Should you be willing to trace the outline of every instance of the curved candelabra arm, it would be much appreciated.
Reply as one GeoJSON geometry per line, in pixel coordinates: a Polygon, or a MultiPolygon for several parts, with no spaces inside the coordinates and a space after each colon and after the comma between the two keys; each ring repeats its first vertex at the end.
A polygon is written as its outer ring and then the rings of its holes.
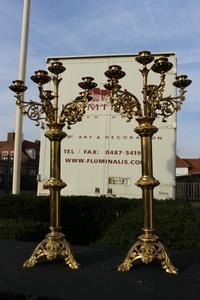
{"type": "Polygon", "coordinates": [[[62,109],[59,120],[60,123],[67,123],[68,125],[68,129],[71,129],[71,125],[73,125],[81,121],[83,116],[85,113],[85,109],[87,105],[87,101],[86,103],[83,99],[79,99],[82,97],[77,97],[75,100],[65,105],[62,109]]]}
{"type": "Polygon", "coordinates": [[[44,119],[43,113],[43,109],[41,103],[40,103],[30,100],[29,102],[25,102],[25,101],[19,105],[18,106],[21,110],[23,114],[28,116],[29,119],[36,122],[35,126],[39,126],[40,122],[39,121],[43,119],[44,119]]]}
{"type": "Polygon", "coordinates": [[[83,81],[78,84],[84,91],[79,93],[80,95],[73,101],[63,106],[63,107],[60,114],[59,121],[61,123],[67,123],[68,125],[68,129],[71,129],[71,125],[73,125],[81,121],[83,116],[85,113],[85,107],[86,109],[88,102],[93,99],[90,95],[90,90],[96,87],[97,85],[93,80],[95,79],[91,77],[83,77],[82,79],[83,81]]]}
{"type": "Polygon", "coordinates": [[[131,93],[125,89],[126,90],[121,90],[120,88],[118,89],[113,89],[111,92],[110,97],[110,101],[113,108],[115,112],[120,114],[122,117],[127,119],[127,123],[128,122],[135,116],[139,116],[140,117],[142,116],[142,112],[141,105],[139,101],[136,96],[131,93]]]}
{"type": "Polygon", "coordinates": [[[187,79],[186,75],[176,76],[176,81],[172,84],[175,86],[179,88],[179,95],[175,97],[167,96],[168,97],[163,97],[164,82],[163,84],[161,79],[161,83],[159,86],[151,85],[148,86],[148,101],[149,111],[150,117],[154,118],[158,116],[163,116],[162,121],[165,122],[167,118],[173,114],[181,109],[181,105],[182,105],[185,99],[185,95],[186,91],[185,88],[191,84],[191,80],[187,79]]]}
{"type": "Polygon", "coordinates": [[[43,114],[42,104],[35,101],[29,100],[31,101],[24,101],[24,93],[27,88],[22,80],[16,80],[11,83],[14,83],[10,86],[8,87],[16,94],[15,96],[17,100],[16,99],[16,104],[19,108],[23,114],[27,115],[30,119],[36,122],[36,126],[40,125],[39,124],[39,120],[43,119],[42,113],[43,114]]]}
{"type": "Polygon", "coordinates": [[[36,122],[36,126],[38,126],[40,120],[45,119],[50,123],[54,122],[55,118],[54,117],[54,109],[52,104],[51,101],[54,97],[49,90],[43,90],[43,86],[39,84],[39,95],[41,102],[33,101],[34,100],[26,101],[24,99],[24,92],[27,88],[24,84],[24,82],[20,80],[15,80],[11,86],[9,88],[16,94],[15,96],[17,100],[16,99],[16,104],[24,115],[27,115],[29,119],[36,122]]]}
{"type": "MultiPolygon", "coordinates": [[[[154,111],[155,115],[155,117],[159,115],[162,116],[163,116],[162,121],[165,122],[166,122],[166,118],[167,118],[176,112],[177,112],[181,109],[181,105],[182,105],[185,99],[185,95],[186,91],[182,89],[180,91],[180,95],[176,97],[170,97],[172,96],[161,98],[155,107],[154,111]]],[[[152,110],[153,112],[153,109],[152,110]]]]}
{"type": "Polygon", "coordinates": [[[125,89],[126,90],[122,90],[120,85],[117,83],[119,83],[119,79],[125,76],[125,72],[122,71],[120,66],[114,65],[109,67],[109,68],[105,73],[105,74],[109,79],[108,78],[108,83],[104,85],[105,88],[110,91],[110,101],[113,108],[115,112],[120,114],[123,118],[126,118],[128,123],[132,118],[134,117],[132,116],[142,116],[142,112],[141,105],[137,97],[125,89]]]}
{"type": "Polygon", "coordinates": [[[166,97],[159,101],[159,103],[155,106],[154,111],[152,109],[152,113],[154,113],[153,117],[162,116],[162,120],[163,122],[167,122],[167,120],[165,120],[176,112],[180,110],[181,106],[180,102],[177,101],[172,98],[168,97],[168,98],[166,97]]]}

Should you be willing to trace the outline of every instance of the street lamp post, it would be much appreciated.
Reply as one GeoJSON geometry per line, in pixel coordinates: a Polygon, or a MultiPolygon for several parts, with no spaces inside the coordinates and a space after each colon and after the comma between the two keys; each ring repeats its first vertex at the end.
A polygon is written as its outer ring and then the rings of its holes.
{"type": "Polygon", "coordinates": [[[27,88],[22,80],[15,80],[9,88],[16,93],[16,103],[23,113],[27,115],[32,120],[36,122],[36,125],[39,125],[39,120],[45,119],[48,129],[45,135],[50,141],[50,179],[43,185],[50,190],[50,231],[42,242],[40,242],[33,252],[30,258],[26,260],[23,266],[26,267],[31,267],[35,265],[40,257],[46,257],[47,260],[53,260],[59,257],[63,258],[68,266],[73,269],[77,269],[79,265],[73,256],[71,248],[64,235],[61,231],[60,220],[60,192],[66,185],[60,177],[60,161],[61,153],[60,148],[62,139],[66,138],[66,134],[63,130],[63,127],[67,124],[69,130],[71,125],[81,121],[85,111],[88,101],[92,99],[89,93],[96,85],[92,77],[83,77],[81,82],[78,84],[83,90],[75,100],[63,106],[61,110],[59,110],[58,102],[59,98],[59,85],[62,79],[59,75],[66,70],[62,63],[57,60],[54,60],[48,69],[53,75],[49,76],[48,72],[44,70],[39,70],[30,78],[38,85],[40,102],[30,100],[28,102],[23,100],[23,93],[27,88]],[[54,94],[49,90],[44,90],[43,85],[51,81],[52,81],[54,86],[54,94]]]}
{"type": "Polygon", "coordinates": [[[110,100],[114,111],[118,113],[129,121],[136,117],[138,125],[134,130],[140,137],[141,141],[142,175],[140,179],[135,184],[142,189],[142,196],[144,204],[144,223],[143,234],[139,236],[137,241],[133,245],[129,251],[125,259],[118,268],[119,271],[129,271],[135,261],[140,260],[144,263],[149,263],[155,259],[160,261],[164,270],[169,273],[177,274],[177,270],[173,265],[163,244],[159,241],[159,237],[154,234],[154,208],[153,189],[160,184],[153,176],[152,141],[152,136],[157,132],[158,128],[153,123],[158,116],[162,116],[162,121],[165,122],[167,118],[180,109],[182,104],[185,99],[185,89],[191,82],[186,75],[177,76],[173,85],[178,88],[180,93],[178,97],[164,96],[163,94],[165,86],[165,81],[166,73],[174,66],[165,56],[155,59],[150,51],[142,51],[136,56],[135,60],[143,66],[140,70],[143,78],[142,102],[133,94],[126,90],[122,90],[118,80],[125,76],[125,73],[119,65],[113,65],[104,73],[108,78],[108,82],[104,87],[110,91],[110,100]],[[160,74],[160,81],[158,85],[153,85],[148,83],[148,76],[149,70],[160,74]],[[146,66],[151,64],[149,68],[146,66]]]}

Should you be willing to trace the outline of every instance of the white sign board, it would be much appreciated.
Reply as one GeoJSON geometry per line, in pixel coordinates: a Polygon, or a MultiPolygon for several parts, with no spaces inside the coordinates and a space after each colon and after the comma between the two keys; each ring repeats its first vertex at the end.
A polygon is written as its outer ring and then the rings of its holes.
{"type": "MultiPolygon", "coordinates": [[[[62,195],[105,195],[130,198],[141,198],[141,189],[134,184],[141,176],[141,162],[140,139],[134,130],[138,123],[134,119],[129,123],[119,115],[112,110],[107,92],[103,86],[107,80],[104,73],[110,65],[116,64],[121,66],[127,75],[119,81],[121,85],[142,100],[142,76],[139,70],[140,66],[134,59],[135,55],[108,56],[81,57],[60,57],[59,59],[67,69],[62,75],[63,79],[60,85],[60,90],[59,107],[75,99],[81,90],[76,84],[85,76],[93,76],[98,86],[92,92],[93,99],[89,104],[82,122],[76,124],[69,130],[65,127],[67,136],[61,143],[61,178],[68,186],[61,191],[62,195]]],[[[176,134],[176,116],[169,117],[167,123],[163,123],[162,118],[156,119],[155,124],[159,129],[157,133],[153,136],[153,157],[154,177],[160,181],[160,185],[154,189],[155,198],[160,199],[174,198],[175,178],[176,134]]],[[[38,194],[41,195],[49,193],[43,187],[44,182],[49,178],[49,143],[48,139],[44,137],[45,128],[43,127],[41,137],[41,145],[38,188],[38,194]]],[[[174,53],[166,54],[175,67],[166,75],[166,82],[165,95],[176,96],[176,89],[172,84],[176,75],[176,58],[174,53]]],[[[159,80],[159,75],[153,72],[149,72],[149,84],[158,84],[159,80]]],[[[52,57],[47,60],[48,66],[52,60],[59,57],[52,57]]],[[[154,54],[157,58],[163,54],[154,54]]]]}

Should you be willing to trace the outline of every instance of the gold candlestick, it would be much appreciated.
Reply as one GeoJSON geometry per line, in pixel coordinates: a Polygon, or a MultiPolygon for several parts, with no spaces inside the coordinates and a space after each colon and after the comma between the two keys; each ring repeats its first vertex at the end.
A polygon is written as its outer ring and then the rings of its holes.
{"type": "Polygon", "coordinates": [[[119,79],[123,78],[125,74],[120,66],[116,65],[110,66],[105,75],[109,78],[105,88],[110,91],[110,100],[114,110],[129,121],[135,117],[139,125],[133,130],[140,136],[141,142],[142,174],[141,178],[137,181],[136,185],[142,189],[142,196],[144,204],[144,224],[143,233],[133,245],[129,251],[125,259],[118,268],[119,271],[129,271],[135,261],[140,260],[146,264],[151,262],[155,259],[160,261],[164,270],[169,273],[176,274],[177,270],[173,265],[169,257],[168,253],[163,244],[159,241],[159,237],[154,234],[154,208],[153,189],[160,184],[153,176],[152,141],[152,136],[157,132],[158,128],[153,125],[154,121],[158,116],[162,116],[163,122],[174,113],[179,110],[185,98],[185,88],[191,84],[191,80],[187,79],[186,75],[177,76],[173,85],[179,89],[180,94],[176,97],[163,97],[166,73],[172,68],[173,64],[169,62],[167,57],[161,57],[155,60],[150,51],[143,51],[134,59],[143,66],[140,71],[143,78],[143,87],[142,91],[143,97],[142,102],[133,94],[126,90],[122,90],[119,84],[119,79]],[[148,82],[148,74],[150,70],[160,74],[160,81],[158,85],[150,85],[148,82]],[[146,68],[149,63],[153,63],[150,68],[146,68]]]}
{"type": "Polygon", "coordinates": [[[67,185],[60,179],[60,159],[61,155],[60,148],[62,139],[65,139],[66,133],[62,130],[66,122],[68,125],[68,130],[74,124],[81,121],[85,111],[88,102],[92,99],[89,93],[96,85],[92,77],[83,77],[79,85],[84,91],[73,101],[65,105],[59,114],[58,106],[59,94],[59,85],[62,78],[60,78],[60,74],[65,71],[65,68],[61,62],[54,60],[48,69],[53,75],[49,76],[47,71],[43,70],[38,70],[31,78],[34,82],[38,84],[39,90],[39,95],[41,102],[31,101],[23,101],[23,93],[27,88],[22,80],[15,80],[9,88],[16,93],[16,103],[22,111],[25,114],[39,126],[39,120],[45,119],[48,130],[45,135],[50,141],[50,179],[43,185],[50,190],[50,231],[46,236],[44,240],[40,242],[33,252],[30,258],[26,260],[23,266],[26,267],[32,267],[37,263],[39,258],[44,257],[50,261],[57,259],[58,257],[62,257],[70,268],[74,269],[78,269],[79,264],[75,260],[72,250],[69,244],[65,239],[65,235],[61,232],[60,209],[60,191],[67,185]],[[43,85],[53,80],[54,88],[54,94],[53,96],[52,91],[43,89],[43,85]]]}

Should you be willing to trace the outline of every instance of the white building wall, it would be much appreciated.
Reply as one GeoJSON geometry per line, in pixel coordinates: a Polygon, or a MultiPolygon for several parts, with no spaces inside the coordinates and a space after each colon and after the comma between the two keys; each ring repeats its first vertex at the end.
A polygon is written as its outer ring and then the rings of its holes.
{"type": "MultiPolygon", "coordinates": [[[[64,128],[67,133],[67,137],[62,141],[61,162],[61,177],[68,186],[62,190],[62,195],[95,195],[98,190],[101,195],[107,195],[111,189],[114,196],[132,198],[141,198],[141,189],[134,184],[141,177],[141,168],[140,139],[133,129],[138,125],[135,119],[128,123],[112,110],[108,97],[101,97],[96,95],[90,104],[82,121],[72,126],[71,130],[64,128]]],[[[66,67],[60,87],[60,106],[75,99],[80,91],[80,88],[76,85],[80,81],[81,77],[88,76],[94,77],[100,89],[103,90],[106,79],[104,73],[110,65],[115,64],[121,65],[127,76],[119,81],[123,88],[128,90],[133,93],[140,99],[142,99],[142,77],[139,71],[140,65],[134,60],[134,56],[124,55],[120,56],[78,57],[64,57],[60,59],[66,67]]],[[[155,190],[155,198],[159,199],[174,198],[175,176],[176,130],[176,116],[174,115],[169,118],[167,123],[162,123],[161,118],[155,121],[155,125],[160,128],[153,138],[153,155],[154,177],[160,181],[160,185],[155,190]]],[[[42,133],[40,161],[39,171],[41,180],[38,186],[38,194],[45,194],[49,191],[43,190],[43,183],[49,178],[49,142],[44,136],[44,129],[42,129],[42,133]]],[[[169,54],[169,59],[174,65],[174,67],[167,76],[166,85],[166,95],[176,96],[176,89],[172,84],[176,75],[176,61],[175,54],[169,54]]],[[[150,72],[149,77],[150,84],[158,84],[160,75],[150,72]]],[[[50,64],[53,58],[48,58],[48,64],[50,64]]]]}

